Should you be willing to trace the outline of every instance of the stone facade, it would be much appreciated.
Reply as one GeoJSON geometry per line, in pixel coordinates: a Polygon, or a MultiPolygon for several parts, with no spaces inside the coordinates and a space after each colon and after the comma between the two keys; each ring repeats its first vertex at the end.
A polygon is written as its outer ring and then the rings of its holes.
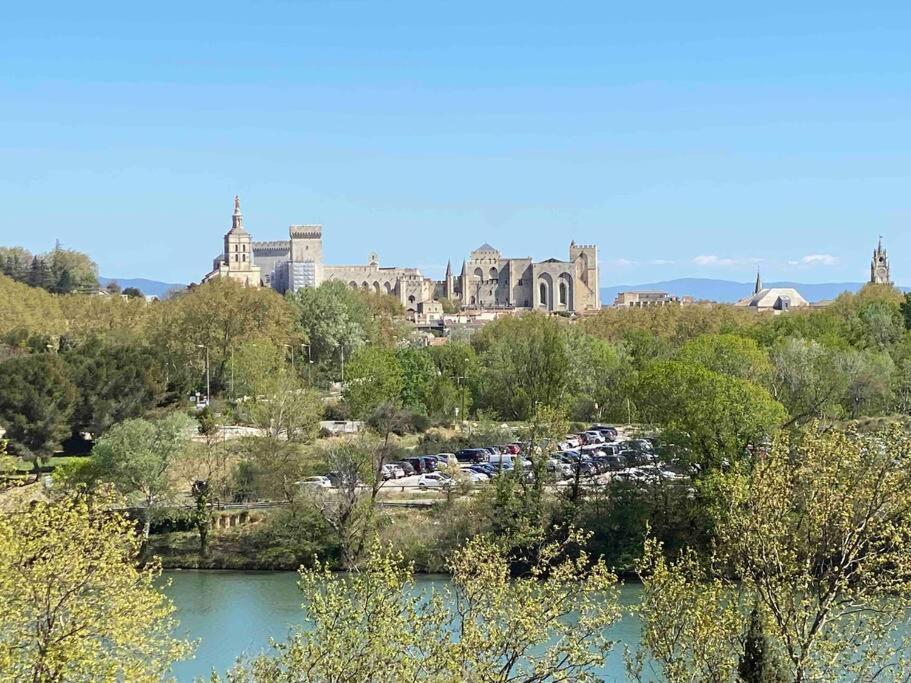
{"type": "Polygon", "coordinates": [[[626,308],[644,308],[656,306],[677,305],[685,305],[694,303],[693,297],[687,296],[680,297],[672,295],[666,292],[654,291],[625,291],[617,294],[613,303],[613,307],[626,308]]]}
{"type": "Polygon", "coordinates": [[[214,277],[228,277],[249,286],[259,287],[261,280],[261,268],[255,261],[251,235],[245,229],[239,203],[239,198],[235,195],[234,202],[234,212],[232,216],[232,228],[224,235],[224,252],[213,261],[213,270],[204,277],[204,282],[214,277]]]}
{"type": "Polygon", "coordinates": [[[353,288],[361,288],[397,297],[411,317],[437,309],[441,300],[450,299],[465,309],[533,309],[547,311],[581,312],[600,309],[600,301],[597,246],[571,243],[567,260],[550,259],[536,263],[530,258],[504,258],[499,251],[487,244],[473,251],[463,263],[460,275],[454,277],[450,263],[443,280],[437,281],[423,276],[417,268],[381,267],[377,254],[371,253],[365,265],[325,265],[322,256],[322,227],[318,225],[291,225],[287,241],[254,242],[244,229],[238,201],[235,197],[235,215],[231,231],[225,236],[225,251],[215,259],[212,270],[203,280],[226,276],[241,280],[250,286],[269,286],[282,293],[316,285],[326,281],[341,281],[353,288]],[[238,224],[243,233],[235,232],[238,224]]]}

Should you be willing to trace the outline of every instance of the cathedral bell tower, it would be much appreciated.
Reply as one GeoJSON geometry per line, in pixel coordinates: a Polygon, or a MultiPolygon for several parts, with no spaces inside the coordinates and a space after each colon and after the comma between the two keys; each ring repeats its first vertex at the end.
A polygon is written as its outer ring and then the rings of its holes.
{"type": "Polygon", "coordinates": [[[881,284],[892,285],[890,274],[890,269],[887,252],[882,245],[882,237],[880,237],[877,247],[874,251],[871,263],[871,271],[870,282],[874,284],[881,284]]]}

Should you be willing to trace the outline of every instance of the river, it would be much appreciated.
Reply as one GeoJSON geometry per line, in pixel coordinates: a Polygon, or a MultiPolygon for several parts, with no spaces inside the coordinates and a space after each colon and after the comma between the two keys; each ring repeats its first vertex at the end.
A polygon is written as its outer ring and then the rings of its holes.
{"type": "MultiPolygon", "coordinates": [[[[296,585],[297,575],[293,572],[185,571],[168,571],[164,576],[172,582],[165,590],[177,607],[180,634],[199,641],[195,659],[175,665],[173,672],[179,683],[189,683],[198,677],[206,679],[213,670],[224,673],[241,653],[254,654],[266,648],[269,638],[284,639],[291,627],[302,624],[304,615],[301,605],[301,595],[296,585]]],[[[627,615],[609,631],[610,637],[619,642],[612,652],[601,675],[605,681],[625,681],[622,644],[634,645],[638,642],[639,626],[635,618],[627,615]]],[[[419,576],[416,580],[419,590],[445,586],[448,581],[445,576],[419,576]]],[[[636,603],[641,588],[636,585],[622,587],[621,600],[625,605],[636,603]]]]}

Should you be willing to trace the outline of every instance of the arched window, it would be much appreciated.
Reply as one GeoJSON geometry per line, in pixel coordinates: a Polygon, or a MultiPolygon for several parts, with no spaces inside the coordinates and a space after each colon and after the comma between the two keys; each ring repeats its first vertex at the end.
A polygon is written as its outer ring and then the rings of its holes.
{"type": "Polygon", "coordinates": [[[361,286],[362,286],[363,289],[366,290],[370,287],[369,286],[368,282],[364,281],[361,286]]]}
{"type": "Polygon", "coordinates": [[[413,303],[412,304],[415,302],[415,298],[414,295],[410,295],[408,298],[409,303],[413,303]]]}
{"type": "Polygon", "coordinates": [[[543,306],[547,306],[548,302],[548,294],[547,287],[546,283],[542,282],[539,286],[539,292],[540,304],[543,306]]]}
{"type": "Polygon", "coordinates": [[[352,289],[357,289],[358,286],[356,282],[354,281],[350,281],[349,283],[349,287],[352,289]]]}
{"type": "Polygon", "coordinates": [[[480,279],[483,279],[483,273],[482,269],[479,267],[474,269],[474,276],[480,279]]]}
{"type": "Polygon", "coordinates": [[[380,286],[379,282],[375,281],[373,284],[373,289],[375,293],[379,294],[380,292],[380,286]]]}
{"type": "Polygon", "coordinates": [[[470,298],[470,305],[474,306],[476,302],[476,298],[473,296],[472,296],[470,298]]]}
{"type": "Polygon", "coordinates": [[[489,279],[494,281],[498,280],[498,272],[496,268],[495,267],[491,267],[489,273],[489,279]]]}
{"type": "Polygon", "coordinates": [[[567,287],[565,283],[561,282],[559,286],[559,301],[561,305],[567,305],[567,287]]]}
{"type": "Polygon", "coordinates": [[[392,288],[389,282],[385,282],[384,285],[383,284],[386,294],[390,294],[392,290],[392,288]]]}

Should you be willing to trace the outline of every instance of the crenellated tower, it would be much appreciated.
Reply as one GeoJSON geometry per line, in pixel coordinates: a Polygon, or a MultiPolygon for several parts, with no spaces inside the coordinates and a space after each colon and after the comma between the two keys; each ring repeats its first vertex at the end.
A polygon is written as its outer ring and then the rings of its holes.
{"type": "Polygon", "coordinates": [[[579,285],[576,292],[576,310],[596,310],[601,308],[597,249],[596,245],[578,245],[572,240],[569,252],[570,261],[575,264],[576,275],[579,285]]]}

